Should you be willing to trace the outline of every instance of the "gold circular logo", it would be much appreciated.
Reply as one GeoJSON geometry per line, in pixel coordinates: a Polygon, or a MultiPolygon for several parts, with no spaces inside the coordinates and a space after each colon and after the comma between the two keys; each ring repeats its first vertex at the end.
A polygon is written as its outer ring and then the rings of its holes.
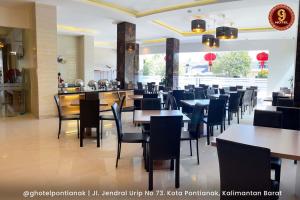
{"type": "Polygon", "coordinates": [[[272,8],[272,9],[269,14],[269,21],[273,28],[282,31],[289,29],[293,24],[295,20],[295,15],[292,9],[288,6],[283,4],[279,4],[272,8]]]}

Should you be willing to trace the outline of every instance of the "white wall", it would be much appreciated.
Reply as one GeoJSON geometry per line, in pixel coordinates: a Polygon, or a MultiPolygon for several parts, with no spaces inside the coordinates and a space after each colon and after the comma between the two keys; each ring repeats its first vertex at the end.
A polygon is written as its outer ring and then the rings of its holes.
{"type": "MultiPolygon", "coordinates": [[[[270,72],[268,80],[268,95],[270,95],[272,91],[277,91],[281,87],[289,87],[290,85],[289,80],[294,74],[296,54],[296,39],[279,39],[277,40],[247,40],[225,41],[221,41],[221,47],[214,51],[231,51],[254,50],[269,50],[269,66],[270,72]]],[[[199,43],[188,43],[180,45],[180,52],[207,52],[212,50],[201,44],[200,40],[199,38],[199,43]]],[[[146,46],[140,48],[140,54],[146,54],[165,53],[165,44],[160,45],[146,46]]]]}
{"type": "Polygon", "coordinates": [[[95,70],[97,70],[95,73],[95,80],[104,79],[115,79],[116,77],[116,66],[117,54],[115,49],[103,48],[99,47],[95,47],[94,56],[94,57],[95,70]],[[111,69],[107,68],[106,65],[110,67],[111,67],[111,69]]]}
{"type": "Polygon", "coordinates": [[[58,72],[60,72],[64,81],[70,83],[74,83],[77,78],[78,80],[78,70],[80,62],[79,56],[78,37],[74,36],[64,35],[58,35],[58,41],[57,48],[58,46],[57,52],[58,56],[62,56],[66,62],[67,63],[58,63],[58,72]]]}

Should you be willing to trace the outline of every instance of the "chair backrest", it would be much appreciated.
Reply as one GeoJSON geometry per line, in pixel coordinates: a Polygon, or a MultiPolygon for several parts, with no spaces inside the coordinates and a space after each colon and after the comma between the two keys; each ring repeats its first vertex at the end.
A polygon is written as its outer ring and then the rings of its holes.
{"type": "Polygon", "coordinates": [[[272,106],[276,106],[277,105],[277,101],[279,94],[279,92],[272,92],[272,106]]]}
{"type": "Polygon", "coordinates": [[[205,99],[205,93],[203,88],[195,88],[195,92],[194,90],[195,95],[195,99],[205,99]]]}
{"type": "Polygon", "coordinates": [[[183,99],[186,100],[194,100],[195,99],[195,95],[194,92],[185,92],[183,95],[183,99]]]}
{"type": "Polygon", "coordinates": [[[231,112],[237,112],[239,111],[240,95],[239,93],[231,93],[229,98],[228,109],[231,112]]]}
{"type": "Polygon", "coordinates": [[[147,83],[147,88],[149,93],[153,93],[154,91],[155,82],[149,82],[151,83],[147,83]]]}
{"type": "Polygon", "coordinates": [[[99,99],[81,99],[80,102],[80,127],[90,128],[95,127],[99,127],[99,99]]]}
{"type": "Polygon", "coordinates": [[[143,86],[142,82],[137,82],[138,91],[139,90],[143,90],[143,86]]]}
{"type": "Polygon", "coordinates": [[[59,119],[60,118],[62,117],[62,111],[61,110],[59,97],[60,96],[56,95],[54,97],[55,102],[57,107],[59,119]]]}
{"type": "Polygon", "coordinates": [[[143,99],[141,102],[141,109],[144,110],[161,110],[161,99],[159,98],[145,98],[147,99],[143,99]]]}
{"type": "Polygon", "coordinates": [[[145,91],[142,89],[137,89],[139,90],[134,90],[134,95],[143,95],[145,91]]]}
{"type": "Polygon", "coordinates": [[[150,120],[150,156],[153,160],[157,160],[174,159],[180,156],[180,139],[182,126],[182,122],[183,116],[152,116],[150,120]]]}
{"type": "Polygon", "coordinates": [[[208,124],[222,124],[224,118],[225,100],[221,99],[211,99],[209,105],[208,111],[208,115],[207,120],[208,124]]]}
{"type": "Polygon", "coordinates": [[[121,140],[123,134],[122,129],[122,125],[120,108],[117,103],[114,103],[111,107],[115,120],[117,131],[118,141],[122,141],[121,140]]]}
{"type": "Polygon", "coordinates": [[[219,88],[219,85],[213,84],[212,87],[215,88],[219,88]]]}
{"type": "Polygon", "coordinates": [[[275,128],[282,128],[282,112],[276,111],[275,111],[256,110],[255,110],[254,114],[254,118],[253,125],[255,126],[259,126],[275,128]]]}
{"type": "Polygon", "coordinates": [[[85,100],[98,100],[99,102],[99,93],[97,92],[88,92],[86,93],[85,94],[85,100]]]}
{"type": "Polygon", "coordinates": [[[271,154],[269,149],[242,144],[224,140],[217,138],[216,140],[217,144],[217,148],[219,163],[220,178],[221,200],[228,199],[270,199],[266,197],[262,198],[263,197],[258,198],[251,196],[243,196],[243,198],[240,198],[232,196],[223,196],[222,191],[235,191],[239,192],[250,191],[260,192],[264,195],[264,191],[271,191],[271,167],[270,160],[271,154]]]}
{"type": "Polygon", "coordinates": [[[188,125],[188,130],[190,134],[194,137],[200,137],[199,132],[200,134],[200,127],[202,124],[203,117],[204,111],[204,107],[200,104],[196,104],[194,107],[193,112],[191,118],[191,120],[188,125]]]}
{"type": "Polygon", "coordinates": [[[252,100],[253,90],[251,89],[247,89],[244,94],[243,99],[243,105],[251,105],[252,100]]]}
{"type": "Polygon", "coordinates": [[[225,94],[225,89],[221,88],[219,90],[220,94],[225,94]]]}
{"type": "Polygon", "coordinates": [[[175,98],[177,103],[180,104],[180,101],[184,99],[183,98],[184,90],[173,90],[172,94],[175,98]]]}
{"type": "Polygon", "coordinates": [[[146,93],[148,94],[143,94],[143,96],[144,100],[146,98],[157,98],[158,96],[158,94],[156,93],[149,93],[151,94],[146,93]]]}
{"type": "Polygon", "coordinates": [[[174,96],[171,95],[170,100],[171,110],[179,110],[178,105],[174,96]]]}
{"type": "Polygon", "coordinates": [[[278,97],[277,100],[277,104],[275,105],[279,106],[290,107],[294,107],[294,99],[286,98],[278,97]]]}
{"type": "Polygon", "coordinates": [[[282,113],[282,128],[287,129],[296,130],[300,130],[300,108],[288,107],[277,107],[277,111],[283,112],[282,113]]]}
{"type": "Polygon", "coordinates": [[[235,86],[230,86],[229,89],[229,91],[237,91],[237,87],[235,86]]]}
{"type": "Polygon", "coordinates": [[[126,95],[122,96],[119,104],[120,108],[120,112],[122,113],[123,108],[125,104],[125,102],[126,96],[124,96],[126,95]]]}
{"type": "Polygon", "coordinates": [[[225,104],[227,104],[229,99],[229,96],[228,95],[220,94],[219,99],[221,99],[225,101],[225,104]]]}
{"type": "Polygon", "coordinates": [[[239,89],[243,89],[243,86],[237,85],[236,88],[239,89]]]}

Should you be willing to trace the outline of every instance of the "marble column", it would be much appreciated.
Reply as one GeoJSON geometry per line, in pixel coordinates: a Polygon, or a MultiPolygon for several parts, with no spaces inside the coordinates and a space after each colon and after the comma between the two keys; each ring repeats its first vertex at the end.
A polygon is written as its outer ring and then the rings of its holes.
{"type": "Polygon", "coordinates": [[[178,39],[174,38],[167,38],[166,43],[166,86],[175,89],[178,87],[179,66],[179,50],[180,42],[178,39]]]}
{"type": "Polygon", "coordinates": [[[136,32],[136,25],[131,23],[126,22],[122,22],[117,25],[117,80],[121,83],[120,87],[125,88],[129,82],[135,83],[134,82],[134,72],[135,54],[136,32]]]}
{"type": "MultiPolygon", "coordinates": [[[[300,14],[298,17],[298,21],[297,44],[296,61],[295,67],[294,84],[294,99],[296,106],[299,106],[300,108],[300,37],[299,39],[300,33],[300,14]]],[[[299,10],[300,8],[300,3],[299,5],[299,10]]]]}
{"type": "Polygon", "coordinates": [[[90,80],[94,80],[94,38],[93,36],[89,36],[85,35],[79,37],[79,45],[80,65],[78,66],[79,78],[83,80],[86,86],[90,80]]]}

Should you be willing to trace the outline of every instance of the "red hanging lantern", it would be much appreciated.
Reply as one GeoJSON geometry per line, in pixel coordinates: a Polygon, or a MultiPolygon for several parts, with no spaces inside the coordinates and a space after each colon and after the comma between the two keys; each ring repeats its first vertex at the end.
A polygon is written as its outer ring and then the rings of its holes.
{"type": "Polygon", "coordinates": [[[211,68],[213,63],[212,63],[216,58],[216,54],[212,53],[208,53],[206,54],[205,54],[204,58],[208,63],[209,61],[209,71],[211,71],[211,68]]]}
{"type": "Polygon", "coordinates": [[[260,63],[261,70],[262,68],[263,70],[265,62],[269,60],[268,59],[269,55],[267,53],[263,52],[262,52],[258,54],[257,55],[257,59],[260,63]]]}

